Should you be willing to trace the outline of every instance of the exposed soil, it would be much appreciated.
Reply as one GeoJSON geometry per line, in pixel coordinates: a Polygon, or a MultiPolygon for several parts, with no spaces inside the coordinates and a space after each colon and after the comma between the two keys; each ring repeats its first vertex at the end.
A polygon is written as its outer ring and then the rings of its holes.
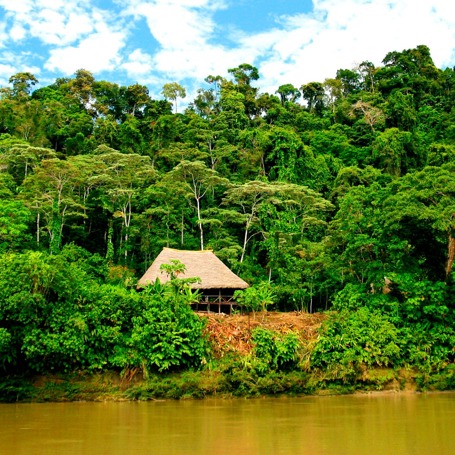
{"type": "Polygon", "coordinates": [[[251,336],[251,331],[257,327],[261,327],[271,330],[280,334],[285,334],[290,332],[294,332],[298,334],[302,341],[309,341],[315,339],[319,328],[322,322],[327,316],[321,313],[310,314],[301,312],[288,312],[284,313],[274,312],[266,312],[253,315],[230,315],[214,313],[197,313],[202,317],[208,318],[207,332],[209,339],[212,343],[212,348],[216,357],[221,357],[227,353],[232,352],[243,354],[247,353],[252,349],[251,336]]]}

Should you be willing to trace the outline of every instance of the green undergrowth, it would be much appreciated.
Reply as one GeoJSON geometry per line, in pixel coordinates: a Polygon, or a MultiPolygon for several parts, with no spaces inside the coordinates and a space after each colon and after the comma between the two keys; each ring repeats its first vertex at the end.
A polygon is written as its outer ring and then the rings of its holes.
{"type": "Polygon", "coordinates": [[[188,371],[178,373],[149,375],[146,380],[140,375],[127,378],[115,372],[107,372],[96,374],[79,374],[29,378],[9,377],[0,380],[0,402],[50,402],[73,401],[142,401],[166,399],[201,399],[213,397],[224,398],[253,398],[267,396],[335,395],[362,392],[395,391],[438,391],[455,389],[455,367],[451,365],[433,375],[415,370],[399,370],[380,368],[361,371],[344,375],[341,371],[314,371],[310,373],[303,371],[272,371],[262,374],[247,368],[234,368],[229,371],[212,370],[188,371]]]}

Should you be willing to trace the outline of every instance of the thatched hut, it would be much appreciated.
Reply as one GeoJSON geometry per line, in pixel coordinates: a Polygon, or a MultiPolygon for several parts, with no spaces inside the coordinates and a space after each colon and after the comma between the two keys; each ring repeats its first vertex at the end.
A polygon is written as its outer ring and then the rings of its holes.
{"type": "Polygon", "coordinates": [[[202,310],[224,312],[231,313],[232,307],[236,305],[233,299],[233,295],[236,290],[246,289],[249,285],[234,273],[210,250],[196,251],[179,250],[168,248],[164,248],[149,268],[140,279],[138,283],[139,288],[155,282],[159,278],[161,283],[167,282],[170,278],[166,273],[160,270],[161,264],[168,264],[173,260],[177,260],[185,265],[185,272],[179,275],[179,278],[191,278],[198,277],[201,281],[190,285],[192,289],[197,289],[201,291],[201,300],[196,306],[196,310],[202,310]]]}

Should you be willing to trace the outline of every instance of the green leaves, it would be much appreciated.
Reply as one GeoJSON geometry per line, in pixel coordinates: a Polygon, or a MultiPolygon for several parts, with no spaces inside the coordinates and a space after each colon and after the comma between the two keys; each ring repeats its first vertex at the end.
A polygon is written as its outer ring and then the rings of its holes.
{"type": "Polygon", "coordinates": [[[63,257],[32,254],[20,257],[3,258],[4,268],[0,278],[2,289],[0,297],[0,321],[9,328],[0,328],[0,363],[9,364],[15,359],[23,357],[29,369],[43,373],[50,371],[66,371],[79,367],[94,369],[112,366],[144,368],[145,374],[150,368],[162,371],[181,366],[197,366],[205,352],[204,338],[202,332],[204,324],[192,311],[189,304],[194,297],[190,292],[174,292],[170,285],[166,286],[167,292],[145,292],[141,294],[124,290],[118,286],[98,285],[75,262],[69,263],[63,257]],[[32,278],[32,287],[23,291],[24,283],[32,278]],[[15,269],[14,280],[9,279],[10,266],[15,269]]]}
{"type": "Polygon", "coordinates": [[[13,362],[14,356],[14,350],[11,344],[12,340],[12,336],[10,332],[5,328],[0,328],[0,368],[5,369],[13,362]]]}
{"type": "MultiPolygon", "coordinates": [[[[417,363],[454,358],[450,350],[453,300],[451,294],[455,256],[454,70],[437,70],[426,46],[387,54],[380,68],[365,60],[355,69],[339,69],[334,78],[306,83],[299,88],[283,83],[274,94],[260,93],[258,68],[245,63],[228,70],[231,80],[211,75],[184,113],[172,114],[172,103],[186,94],[178,83],[164,84],[161,100],[151,100],[147,87],[136,83],[128,87],[97,80],[85,69],[32,92],[37,80],[31,73],[18,73],[10,78],[11,87],[0,90],[0,149],[0,253],[2,257],[0,276],[0,349],[8,366],[27,364],[35,371],[44,369],[99,368],[106,366],[164,371],[197,365],[204,351],[190,331],[201,332],[197,322],[187,311],[197,296],[179,279],[139,295],[126,289],[164,246],[187,249],[212,248],[256,286],[236,296],[246,307],[258,311],[274,303],[278,309],[316,310],[331,307],[352,312],[358,332],[370,337],[365,308],[371,311],[379,332],[393,322],[409,358],[417,363]],[[411,340],[413,329],[419,336],[418,343],[411,340]],[[376,318],[380,309],[386,319],[376,318]]],[[[363,348],[338,354],[349,366],[353,358],[365,363],[366,342],[353,340],[363,348]]],[[[387,361],[385,336],[369,348],[377,365],[387,361]]],[[[341,319],[332,336],[355,336],[341,319]]],[[[273,338],[272,358],[276,358],[281,345],[273,338]]]]}
{"type": "Polygon", "coordinates": [[[175,108],[175,112],[177,112],[177,98],[185,98],[186,96],[186,90],[179,84],[175,82],[171,82],[173,83],[168,83],[163,86],[162,95],[167,99],[174,101],[175,108]]]}
{"type": "Polygon", "coordinates": [[[378,135],[373,143],[373,158],[377,159],[381,167],[388,173],[393,176],[398,177],[407,172],[408,170],[416,167],[418,161],[418,157],[414,156],[412,137],[411,133],[401,131],[397,128],[390,128],[378,135]]]}
{"type": "Polygon", "coordinates": [[[416,249],[413,254],[426,259],[424,265],[432,277],[439,279],[445,274],[447,280],[452,271],[455,254],[454,234],[455,228],[454,214],[455,210],[455,177],[453,165],[447,164],[440,168],[432,167],[427,167],[418,173],[408,174],[391,186],[395,194],[389,197],[385,202],[385,207],[389,214],[387,225],[395,232],[414,242],[416,249]],[[422,239],[426,237],[424,243],[414,236],[419,232],[422,239]]]}
{"type": "Polygon", "coordinates": [[[261,372],[267,372],[270,370],[275,370],[280,371],[293,369],[297,366],[299,359],[298,353],[301,346],[300,341],[296,333],[289,333],[284,335],[280,335],[270,330],[262,328],[257,328],[252,331],[253,354],[255,358],[260,363],[255,367],[261,372]]]}
{"type": "Polygon", "coordinates": [[[237,290],[234,294],[234,300],[247,311],[252,311],[253,313],[260,311],[265,312],[268,306],[270,306],[275,303],[276,297],[271,287],[270,283],[262,282],[243,290],[237,290]]]}
{"type": "Polygon", "coordinates": [[[386,315],[382,315],[379,311],[361,308],[356,311],[343,311],[331,315],[329,319],[322,326],[319,339],[311,356],[311,365],[315,367],[328,368],[334,371],[339,367],[358,369],[361,365],[374,366],[388,366],[395,365],[402,359],[400,347],[397,343],[399,339],[399,331],[389,320],[386,315]]]}
{"type": "Polygon", "coordinates": [[[21,249],[20,248],[24,242],[25,243],[30,240],[29,228],[28,224],[31,218],[31,213],[21,201],[6,201],[0,199],[0,251],[21,249]]]}
{"type": "Polygon", "coordinates": [[[162,286],[148,286],[141,292],[141,299],[144,305],[144,311],[132,319],[133,327],[130,335],[126,340],[128,350],[115,359],[116,364],[124,368],[140,367],[144,373],[146,377],[150,371],[157,370],[161,372],[179,368],[200,366],[207,349],[203,330],[206,324],[192,310],[190,306],[193,295],[180,289],[175,292],[172,281],[162,286]]]}
{"type": "Polygon", "coordinates": [[[171,171],[165,177],[167,181],[173,181],[177,180],[181,182],[184,187],[188,192],[188,196],[193,201],[195,206],[200,240],[200,249],[204,250],[204,233],[201,204],[202,200],[212,191],[219,187],[228,185],[228,180],[222,177],[215,171],[209,168],[201,161],[192,161],[183,160],[171,171]]]}

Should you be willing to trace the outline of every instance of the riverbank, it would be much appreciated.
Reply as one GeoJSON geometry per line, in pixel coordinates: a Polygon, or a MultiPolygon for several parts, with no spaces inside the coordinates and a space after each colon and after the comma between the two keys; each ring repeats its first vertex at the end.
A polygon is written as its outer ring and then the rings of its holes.
{"type": "Polygon", "coordinates": [[[103,371],[99,372],[79,371],[68,374],[27,377],[5,377],[0,382],[0,400],[4,402],[29,401],[44,402],[75,401],[107,401],[173,399],[188,399],[275,396],[328,395],[383,391],[398,392],[411,392],[431,390],[450,390],[455,388],[455,369],[450,365],[438,372],[426,372],[415,369],[397,368],[358,368],[352,371],[340,370],[327,371],[311,368],[309,359],[312,348],[318,337],[318,330],[325,318],[325,314],[291,313],[271,313],[248,315],[199,314],[201,318],[207,318],[206,335],[211,348],[209,355],[200,369],[170,373],[149,374],[145,377],[139,368],[122,371],[103,371]],[[297,367],[288,370],[278,371],[271,368],[261,369],[254,363],[252,334],[258,327],[280,336],[295,334],[300,342],[299,361],[297,367]]]}
{"type": "Polygon", "coordinates": [[[77,401],[142,401],[162,399],[243,398],[255,398],[265,396],[301,396],[306,395],[321,396],[360,393],[393,393],[452,390],[447,384],[453,384],[453,372],[447,372],[436,377],[428,376],[420,372],[386,369],[366,370],[363,375],[350,381],[335,380],[315,374],[298,371],[274,373],[258,376],[245,371],[228,373],[207,370],[191,371],[162,375],[153,375],[145,379],[140,375],[128,378],[116,372],[89,373],[82,372],[65,375],[39,376],[31,378],[12,377],[3,379],[0,384],[1,402],[54,402],[77,401]]]}

